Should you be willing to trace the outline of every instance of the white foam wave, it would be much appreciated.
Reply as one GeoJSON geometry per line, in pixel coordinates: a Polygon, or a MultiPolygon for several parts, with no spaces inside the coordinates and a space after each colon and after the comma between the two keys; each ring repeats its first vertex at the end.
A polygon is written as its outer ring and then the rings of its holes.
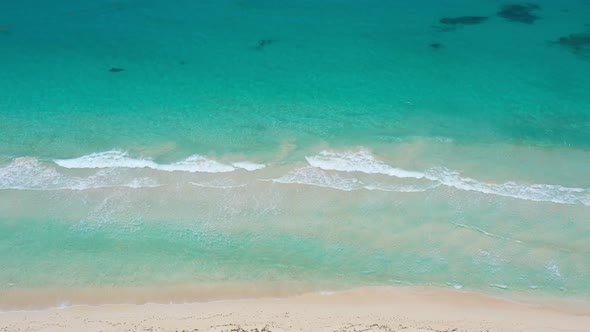
{"type": "Polygon", "coordinates": [[[409,193],[422,192],[438,187],[440,184],[435,183],[431,185],[425,186],[421,186],[399,185],[393,184],[377,183],[372,184],[368,184],[363,187],[364,189],[391,192],[405,192],[409,193]]]}
{"type": "Polygon", "coordinates": [[[144,188],[149,187],[157,187],[160,185],[153,179],[143,177],[127,179],[122,178],[112,171],[102,170],[93,175],[86,177],[67,176],[58,172],[55,168],[43,165],[40,161],[34,158],[18,158],[4,167],[0,168],[0,189],[4,190],[8,189],[19,190],[83,190],[99,188],[114,187],[144,188]]]}
{"type": "Polygon", "coordinates": [[[198,155],[191,156],[181,161],[169,164],[160,164],[150,159],[142,158],[135,158],[131,157],[125,152],[113,150],[104,152],[94,153],[80,157],[71,159],[58,159],[53,161],[58,165],[65,168],[74,169],[89,169],[112,168],[147,168],[156,170],[172,172],[177,171],[189,172],[218,173],[231,172],[237,169],[243,169],[249,171],[254,171],[262,169],[267,165],[244,161],[234,163],[230,165],[226,164],[198,155]]]}
{"type": "Polygon", "coordinates": [[[361,188],[362,184],[356,179],[347,179],[333,174],[329,174],[313,167],[304,167],[290,172],[282,177],[271,180],[276,183],[313,185],[320,187],[337,189],[344,191],[350,191],[361,188]]]}
{"type": "Polygon", "coordinates": [[[545,267],[550,273],[550,278],[555,279],[561,280],[563,279],[561,271],[557,263],[553,261],[549,262],[548,262],[545,267]]]}
{"type": "Polygon", "coordinates": [[[369,174],[382,174],[402,178],[409,178],[422,179],[425,175],[420,172],[409,171],[392,167],[374,158],[368,150],[360,150],[355,152],[337,153],[329,151],[322,151],[319,155],[305,158],[311,166],[326,170],[332,170],[350,172],[361,172],[369,174]]]}
{"type": "Polygon", "coordinates": [[[228,165],[217,162],[198,155],[193,155],[182,161],[171,164],[163,165],[155,164],[155,167],[149,167],[156,169],[166,171],[174,171],[197,172],[214,173],[231,172],[236,169],[232,166],[228,165]]]}
{"type": "Polygon", "coordinates": [[[557,185],[541,184],[522,184],[511,181],[499,184],[481,182],[474,179],[461,177],[458,172],[453,171],[443,168],[435,168],[426,173],[426,178],[439,182],[443,185],[466,191],[474,191],[482,193],[525,200],[543,202],[550,202],[562,204],[581,204],[590,206],[590,190],[581,188],[570,188],[557,185]]]}
{"type": "Polygon", "coordinates": [[[345,191],[352,191],[361,189],[394,192],[422,192],[431,188],[431,186],[425,188],[421,187],[397,185],[393,184],[374,183],[368,184],[356,178],[352,178],[342,177],[338,175],[328,173],[320,169],[313,167],[304,167],[290,172],[282,177],[271,180],[276,183],[313,185],[319,187],[330,188],[345,191]]]}
{"type": "Polygon", "coordinates": [[[267,166],[264,164],[260,164],[244,161],[242,162],[238,162],[231,164],[236,168],[243,169],[249,171],[254,171],[263,169],[267,166]]]}
{"type": "Polygon", "coordinates": [[[460,223],[452,222],[451,223],[459,227],[470,229],[474,230],[487,236],[499,239],[508,241],[512,241],[516,243],[522,243],[522,241],[513,239],[511,238],[502,236],[497,234],[491,233],[485,230],[478,227],[468,225],[460,223]]]}
{"type": "Polygon", "coordinates": [[[506,290],[510,287],[508,285],[502,284],[489,284],[490,287],[498,288],[499,289],[506,290]]]}
{"type": "Polygon", "coordinates": [[[135,178],[126,184],[124,186],[135,189],[146,188],[153,188],[158,187],[161,185],[155,180],[150,178],[144,177],[140,178],[135,178]]]}
{"type": "Polygon", "coordinates": [[[305,157],[310,166],[325,170],[348,172],[359,172],[369,174],[380,174],[400,178],[426,179],[445,186],[467,191],[474,191],[482,193],[525,200],[544,202],[550,202],[562,204],[581,204],[590,206],[590,189],[565,187],[557,185],[543,184],[523,184],[512,181],[498,184],[481,182],[471,178],[461,177],[459,173],[442,167],[432,169],[425,172],[411,171],[391,166],[377,159],[367,150],[362,150],[351,152],[342,152],[322,151],[317,156],[305,157]]]}
{"type": "MultiPolygon", "coordinates": [[[[130,158],[127,153],[118,151],[106,151],[108,152],[95,153],[77,158],[53,160],[53,163],[41,161],[35,158],[21,157],[0,168],[0,189],[27,190],[81,190],[110,187],[146,188],[161,186],[156,179],[149,177],[132,177],[125,169],[147,168],[163,171],[173,171],[215,173],[231,172],[240,169],[251,171],[263,169],[266,165],[244,161],[228,165],[201,156],[195,155],[178,162],[167,164],[160,164],[148,159],[130,158]],[[70,174],[59,169],[59,167],[70,169],[90,169],[97,170],[94,174],[82,177],[70,174]]],[[[193,185],[215,188],[234,187],[239,187],[241,184],[193,183],[193,185]]]]}
{"type": "Polygon", "coordinates": [[[126,152],[118,151],[105,151],[107,152],[94,153],[77,158],[69,159],[59,159],[53,161],[58,165],[65,168],[74,169],[116,168],[147,168],[164,171],[208,172],[209,173],[230,172],[236,170],[233,166],[220,163],[216,161],[208,159],[199,155],[194,155],[189,157],[184,160],[170,164],[159,164],[149,159],[131,158],[126,152]]]}

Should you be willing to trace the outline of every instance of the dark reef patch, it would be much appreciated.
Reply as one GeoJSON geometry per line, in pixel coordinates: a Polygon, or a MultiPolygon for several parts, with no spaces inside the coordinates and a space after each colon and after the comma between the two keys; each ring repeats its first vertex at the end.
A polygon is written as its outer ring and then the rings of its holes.
{"type": "Polygon", "coordinates": [[[261,50],[270,45],[274,43],[276,41],[272,39],[260,39],[256,47],[256,50],[261,50]]]}
{"type": "Polygon", "coordinates": [[[447,17],[440,19],[439,23],[446,25],[473,25],[480,24],[486,21],[489,18],[486,16],[463,16],[459,17],[447,17]]]}
{"type": "Polygon", "coordinates": [[[561,45],[574,48],[575,49],[580,49],[590,47],[590,33],[578,33],[576,34],[570,34],[570,35],[566,37],[562,37],[557,40],[557,42],[561,45]]]}
{"type": "Polygon", "coordinates": [[[118,68],[114,67],[109,70],[109,71],[113,73],[116,73],[124,71],[124,69],[122,68],[118,68]]]}
{"type": "Polygon", "coordinates": [[[567,36],[561,37],[553,43],[568,49],[578,56],[579,56],[585,59],[590,60],[590,33],[575,33],[567,36]]]}
{"type": "Polygon", "coordinates": [[[497,15],[509,21],[513,22],[517,22],[527,24],[533,24],[539,17],[533,14],[534,11],[540,10],[540,7],[535,4],[529,3],[522,5],[518,4],[506,5],[504,6],[498,11],[497,15]]]}
{"type": "Polygon", "coordinates": [[[437,50],[442,48],[444,45],[440,43],[432,43],[429,45],[431,49],[437,50]]]}

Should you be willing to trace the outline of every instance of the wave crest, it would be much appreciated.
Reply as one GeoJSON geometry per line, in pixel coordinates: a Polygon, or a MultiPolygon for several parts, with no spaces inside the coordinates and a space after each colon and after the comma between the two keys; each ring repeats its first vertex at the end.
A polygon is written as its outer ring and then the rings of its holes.
{"type": "Polygon", "coordinates": [[[155,180],[145,177],[137,177],[129,179],[122,179],[117,172],[110,170],[100,170],[95,174],[88,177],[84,177],[70,176],[62,174],[52,167],[43,165],[40,161],[34,158],[28,158],[24,157],[16,159],[4,167],[0,168],[0,189],[4,190],[8,189],[19,190],[81,190],[112,187],[123,187],[136,188],[157,187],[161,185],[155,180]]]}
{"type": "Polygon", "coordinates": [[[329,151],[322,151],[319,155],[310,157],[305,157],[307,161],[311,166],[327,170],[332,170],[350,172],[361,172],[369,174],[382,174],[402,178],[410,178],[421,179],[425,177],[424,173],[406,170],[390,166],[378,160],[368,151],[363,149],[355,152],[338,153],[329,151]]]}
{"type": "Polygon", "coordinates": [[[162,171],[174,172],[174,171],[214,173],[232,172],[238,169],[243,169],[249,171],[254,171],[264,168],[266,165],[247,162],[237,162],[231,165],[221,163],[217,161],[198,155],[193,155],[181,161],[169,164],[159,164],[150,159],[136,158],[129,157],[127,153],[121,151],[114,150],[104,152],[94,153],[81,157],[70,159],[58,159],[53,161],[58,165],[65,168],[74,169],[89,169],[112,168],[147,168],[162,171]]]}
{"type": "Polygon", "coordinates": [[[342,177],[335,174],[330,174],[316,167],[310,166],[292,171],[285,175],[272,181],[277,183],[292,184],[298,184],[311,185],[320,187],[329,188],[345,191],[352,191],[361,189],[381,191],[392,192],[423,192],[433,187],[432,185],[424,187],[405,185],[378,183],[380,182],[371,183],[355,178],[342,177]]]}
{"type": "Polygon", "coordinates": [[[391,166],[377,159],[366,149],[352,152],[344,152],[322,151],[317,156],[305,157],[310,166],[329,171],[352,172],[358,172],[368,174],[380,174],[398,178],[426,179],[441,185],[464,191],[473,191],[481,193],[532,201],[549,202],[564,204],[581,204],[590,206],[590,189],[580,188],[573,188],[548,184],[525,184],[512,181],[497,184],[482,182],[475,179],[460,176],[459,172],[440,167],[433,168],[424,172],[407,170],[391,166]]]}

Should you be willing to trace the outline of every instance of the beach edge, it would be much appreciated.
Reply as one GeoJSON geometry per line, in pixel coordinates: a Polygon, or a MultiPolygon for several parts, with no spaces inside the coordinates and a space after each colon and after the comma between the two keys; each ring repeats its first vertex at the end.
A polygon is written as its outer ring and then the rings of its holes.
{"type": "Polygon", "coordinates": [[[586,331],[590,323],[590,309],[585,306],[562,306],[558,303],[545,306],[524,303],[477,293],[426,288],[406,288],[374,287],[335,292],[318,292],[283,298],[259,298],[176,304],[134,304],[80,305],[31,311],[5,311],[0,314],[0,331],[227,331],[449,331],[586,331]]]}

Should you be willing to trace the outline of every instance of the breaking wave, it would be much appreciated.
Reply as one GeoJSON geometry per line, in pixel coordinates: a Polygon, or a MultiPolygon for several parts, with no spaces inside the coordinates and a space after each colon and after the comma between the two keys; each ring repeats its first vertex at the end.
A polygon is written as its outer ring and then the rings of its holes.
{"type": "Polygon", "coordinates": [[[191,156],[181,161],[169,164],[160,164],[150,159],[134,158],[131,157],[125,152],[113,150],[104,152],[94,153],[77,158],[69,159],[58,159],[53,161],[58,165],[65,168],[73,169],[118,168],[147,168],[156,170],[172,172],[174,171],[195,172],[216,173],[231,172],[237,169],[243,169],[249,171],[254,171],[266,167],[266,165],[247,162],[237,162],[230,165],[221,163],[217,161],[198,155],[191,156]]]}
{"type": "Polygon", "coordinates": [[[422,192],[434,187],[431,185],[424,187],[405,185],[386,184],[377,182],[371,183],[355,178],[349,178],[340,176],[335,174],[331,174],[315,167],[308,166],[292,171],[285,175],[272,181],[277,183],[292,184],[298,184],[311,185],[320,187],[336,189],[344,191],[352,191],[361,189],[394,192],[422,192]]]}
{"type": "Polygon", "coordinates": [[[62,174],[52,167],[43,165],[40,161],[34,158],[23,158],[16,159],[4,167],[0,168],[0,189],[29,190],[81,190],[112,187],[123,187],[136,188],[157,187],[161,185],[155,180],[145,177],[123,178],[120,174],[113,170],[101,170],[91,176],[85,177],[70,176],[62,174]]]}
{"type": "Polygon", "coordinates": [[[368,174],[380,174],[398,178],[426,179],[439,184],[456,189],[532,201],[549,202],[564,204],[581,204],[590,206],[590,189],[580,188],[574,188],[548,184],[525,184],[512,181],[501,183],[486,183],[470,178],[461,176],[458,172],[442,167],[433,168],[424,172],[406,170],[391,166],[377,159],[368,150],[362,150],[351,152],[342,152],[322,151],[317,156],[305,157],[310,166],[324,170],[346,172],[358,172],[368,174]]]}

